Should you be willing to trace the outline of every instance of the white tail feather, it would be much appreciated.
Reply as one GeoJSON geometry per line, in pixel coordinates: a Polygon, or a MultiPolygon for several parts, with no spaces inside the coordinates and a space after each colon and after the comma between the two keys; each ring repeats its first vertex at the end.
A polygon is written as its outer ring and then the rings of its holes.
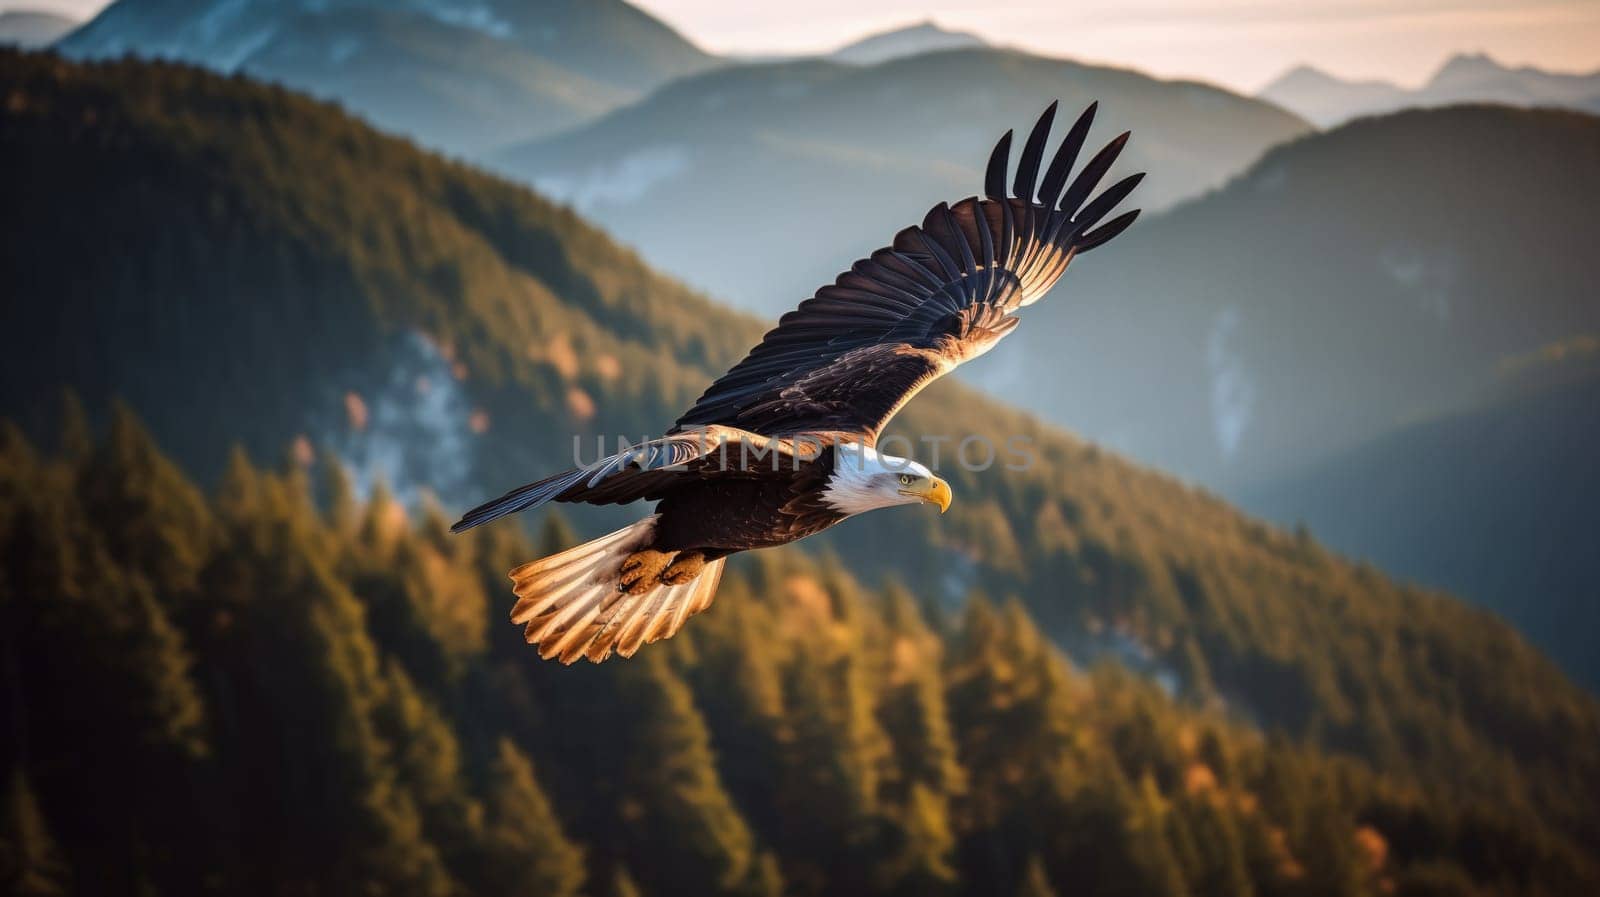
{"type": "Polygon", "coordinates": [[[673,585],[663,583],[637,595],[618,590],[621,565],[630,555],[652,543],[658,517],[654,516],[585,544],[514,569],[510,574],[518,600],[511,613],[511,622],[525,626],[526,642],[539,646],[540,656],[569,664],[584,656],[597,664],[614,652],[629,658],[643,645],[674,635],[691,616],[708,608],[716,594],[725,560],[711,561],[694,580],[673,585]]]}

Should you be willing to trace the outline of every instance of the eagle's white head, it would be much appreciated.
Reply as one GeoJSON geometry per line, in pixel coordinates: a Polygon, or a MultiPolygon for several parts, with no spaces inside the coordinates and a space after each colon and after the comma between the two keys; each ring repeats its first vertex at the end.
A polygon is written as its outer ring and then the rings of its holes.
{"type": "Polygon", "coordinates": [[[825,503],[844,514],[851,515],[884,507],[925,502],[938,505],[942,514],[949,506],[953,497],[949,485],[923,465],[912,460],[878,452],[871,447],[855,443],[841,443],[835,445],[834,468],[821,495],[825,503]]]}

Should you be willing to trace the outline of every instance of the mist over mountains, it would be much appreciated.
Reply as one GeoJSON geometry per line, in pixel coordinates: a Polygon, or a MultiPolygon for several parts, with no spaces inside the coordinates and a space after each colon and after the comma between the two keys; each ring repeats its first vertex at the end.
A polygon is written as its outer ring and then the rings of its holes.
{"type": "MultiPolygon", "coordinates": [[[[809,60],[727,68],[680,80],[583,128],[497,154],[495,166],[578,208],[662,268],[741,307],[775,316],[925,214],[932,197],[953,200],[979,192],[988,153],[1000,132],[1034,118],[1054,98],[1071,110],[1098,99],[1105,118],[1135,132],[1119,171],[1149,170],[1139,201],[1147,208],[1161,208],[1220,184],[1272,145],[1307,132],[1305,123],[1275,107],[1199,83],[1161,81],[1133,71],[1038,57],[1010,50],[979,48],[933,52],[864,67],[809,60]]],[[[1103,141],[1113,136],[1108,130],[1089,139],[1103,141]]]]}
{"type": "Polygon", "coordinates": [[[1600,113],[1600,71],[1580,74],[1554,73],[1531,66],[1513,67],[1502,65],[1484,53],[1463,53],[1450,57],[1424,85],[1410,90],[1382,80],[1353,81],[1338,78],[1310,66],[1298,66],[1280,76],[1257,93],[1259,97],[1278,104],[1325,128],[1362,115],[1380,114],[1408,107],[1426,107],[1465,103],[1499,103],[1518,106],[1559,106],[1600,113]]]}

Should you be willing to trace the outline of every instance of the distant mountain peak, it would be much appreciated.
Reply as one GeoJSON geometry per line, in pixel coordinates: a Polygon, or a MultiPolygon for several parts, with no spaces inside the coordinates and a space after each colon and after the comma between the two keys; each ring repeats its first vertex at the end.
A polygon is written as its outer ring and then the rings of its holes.
{"type": "Polygon", "coordinates": [[[1448,59],[1428,82],[1430,87],[1453,86],[1505,75],[1510,69],[1496,61],[1485,52],[1456,53],[1448,59]]]}
{"type": "Polygon", "coordinates": [[[1339,80],[1330,74],[1311,65],[1302,63],[1288,69],[1268,84],[1264,91],[1280,86],[1302,84],[1325,84],[1339,80]]]}
{"type": "Polygon", "coordinates": [[[1258,95],[1267,96],[1277,91],[1315,89],[1331,89],[1355,87],[1368,88],[1395,88],[1391,83],[1380,79],[1358,80],[1340,78],[1310,64],[1301,63],[1284,72],[1259,91],[1258,95]]]}
{"type": "Polygon", "coordinates": [[[988,42],[975,33],[944,28],[930,18],[911,24],[867,35],[836,50],[827,57],[835,61],[856,64],[874,64],[902,57],[940,50],[987,46],[988,42]]]}
{"type": "Polygon", "coordinates": [[[1600,112],[1600,73],[1566,73],[1549,71],[1530,65],[1510,66],[1481,51],[1458,53],[1448,58],[1425,84],[1412,90],[1384,81],[1358,81],[1342,79],[1306,65],[1297,65],[1267,85],[1257,94],[1326,128],[1363,115],[1379,114],[1407,107],[1424,107],[1473,103],[1495,103],[1522,106],[1565,106],[1591,112],[1600,112]]]}

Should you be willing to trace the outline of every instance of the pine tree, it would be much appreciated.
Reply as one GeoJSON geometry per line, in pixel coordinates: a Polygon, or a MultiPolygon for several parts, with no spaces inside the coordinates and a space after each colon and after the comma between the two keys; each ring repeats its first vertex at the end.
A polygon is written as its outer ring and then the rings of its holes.
{"type": "Polygon", "coordinates": [[[237,539],[248,528],[268,525],[267,509],[264,503],[262,474],[257,470],[243,447],[236,444],[231,449],[212,507],[224,524],[232,528],[230,535],[237,539]]]}
{"type": "MultiPolygon", "coordinates": [[[[5,533],[3,587],[8,619],[8,696],[20,699],[9,715],[27,722],[16,751],[27,758],[31,784],[51,808],[56,835],[68,846],[90,845],[77,869],[84,890],[97,891],[111,877],[137,867],[141,881],[170,881],[178,847],[201,834],[188,825],[189,785],[185,772],[209,752],[205,707],[191,676],[192,659],[183,637],[143,577],[126,572],[113,561],[66,489],[65,476],[42,476],[5,533]]],[[[194,840],[189,849],[205,854],[206,844],[194,840]]]]}
{"type": "MultiPolygon", "coordinates": [[[[181,635],[142,578],[130,577],[114,564],[80,523],[66,519],[65,509],[45,509],[17,528],[18,543],[13,550],[30,557],[28,564],[11,567],[16,594],[28,603],[22,610],[22,630],[28,638],[20,647],[37,678],[76,698],[76,707],[46,707],[46,717],[64,726],[60,737],[71,752],[105,750],[107,763],[129,745],[142,745],[191,757],[206,753],[203,703],[189,676],[192,661],[181,635]]],[[[117,764],[119,776],[127,776],[127,757],[117,764]]]]}
{"type": "MultiPolygon", "coordinates": [[[[33,502],[55,498],[32,446],[19,428],[9,421],[0,420],[0,546],[10,546],[15,522],[33,502]]],[[[14,605],[7,595],[7,576],[0,576],[0,611],[11,612],[14,605]]],[[[17,629],[14,624],[0,628],[0,636],[16,633],[17,629]]]]}
{"type": "Polygon", "coordinates": [[[617,668],[617,697],[630,719],[625,739],[627,755],[622,774],[625,785],[619,796],[624,808],[622,816],[630,837],[629,867],[643,874],[654,892],[706,894],[747,893],[760,882],[752,836],[717,775],[704,722],[693,705],[690,690],[668,665],[665,651],[645,652],[617,668]]]}
{"type": "MultiPolygon", "coordinates": [[[[979,598],[970,603],[949,662],[947,699],[950,717],[957,733],[958,758],[971,779],[966,807],[979,827],[997,824],[1011,807],[1024,806],[1034,797],[1057,787],[1053,777],[1063,760],[1076,754],[1080,739],[1070,723],[1076,711],[1067,668],[1015,601],[1002,612],[979,598]]],[[[1021,868],[1021,858],[1007,868],[1021,868]]]]}
{"type": "Polygon", "coordinates": [[[896,843],[889,844],[889,854],[883,859],[879,879],[881,891],[915,897],[952,893],[959,880],[959,873],[950,863],[955,841],[948,798],[922,783],[912,785],[903,805],[896,809],[893,828],[886,837],[896,843]]]}
{"type": "Polygon", "coordinates": [[[1329,897],[1355,897],[1367,893],[1367,871],[1357,851],[1354,825],[1343,813],[1341,804],[1331,782],[1318,782],[1314,791],[1317,809],[1309,815],[1300,838],[1295,843],[1296,855],[1304,869],[1306,880],[1316,883],[1317,894],[1329,897]]]}
{"type": "Polygon", "coordinates": [[[1254,893],[1242,838],[1234,818],[1209,797],[1194,797],[1177,803],[1169,820],[1170,826],[1184,830],[1183,839],[1192,845],[1190,856],[1185,859],[1186,877],[1195,893],[1220,897],[1251,897],[1254,893]]]}
{"type": "Polygon", "coordinates": [[[949,860],[954,845],[952,799],[965,790],[966,776],[956,758],[956,747],[948,718],[941,672],[941,650],[937,639],[926,627],[914,599],[901,588],[891,587],[885,594],[884,640],[887,644],[885,688],[879,700],[877,716],[893,747],[893,761],[880,791],[888,821],[886,837],[890,842],[883,879],[891,889],[908,894],[926,894],[948,890],[958,877],[949,860]]]}
{"type": "Polygon", "coordinates": [[[902,589],[895,587],[887,591],[885,629],[890,640],[888,686],[880,700],[878,716],[893,745],[895,778],[889,797],[898,801],[912,785],[922,784],[935,795],[948,796],[964,791],[966,776],[959,763],[948,714],[941,671],[942,660],[939,640],[927,629],[914,600],[902,589]]]}
{"type": "Polygon", "coordinates": [[[406,541],[398,571],[403,578],[409,616],[436,650],[442,679],[453,682],[459,679],[467,664],[485,651],[489,601],[473,563],[469,541],[450,537],[447,523],[436,503],[425,504],[424,517],[415,538],[406,541]]]}
{"type": "MultiPolygon", "coordinates": [[[[521,680],[528,675],[529,649],[525,642],[522,629],[508,623],[507,614],[515,598],[511,594],[508,572],[536,555],[522,529],[511,526],[493,526],[476,529],[470,543],[473,550],[472,566],[476,573],[479,591],[485,596],[485,638],[491,658],[501,664],[497,669],[504,675],[515,675],[521,680]]],[[[518,687],[525,687],[526,682],[519,682],[518,687]]]]}
{"type": "Polygon", "coordinates": [[[1167,818],[1171,810],[1152,777],[1146,774],[1139,782],[1132,812],[1125,821],[1125,859],[1129,868],[1119,877],[1122,883],[1121,892],[1131,897],[1187,897],[1188,889],[1181,865],[1168,838],[1167,818]]]}
{"type": "Polygon", "coordinates": [[[11,773],[4,795],[0,799],[0,887],[5,893],[19,897],[50,897],[71,893],[69,870],[49,832],[26,777],[18,767],[11,773]]]}
{"type": "Polygon", "coordinates": [[[482,859],[471,880],[481,893],[499,895],[527,894],[531,897],[571,897],[578,893],[586,876],[582,851],[563,835],[558,818],[537,781],[530,760],[508,739],[502,738],[487,782],[482,859]]]}
{"type": "Polygon", "coordinates": [[[109,433],[79,477],[79,492],[87,517],[101,533],[112,557],[120,564],[143,575],[165,599],[191,591],[212,546],[214,524],[204,498],[159,450],[148,432],[125,406],[116,406],[109,433]]]}
{"type": "Polygon", "coordinates": [[[466,863],[482,811],[466,790],[458,741],[448,722],[431,701],[421,693],[398,661],[391,659],[384,664],[384,695],[375,713],[378,733],[390,746],[397,784],[409,792],[421,815],[424,836],[439,849],[448,864],[458,868],[466,863]]]}
{"type": "Polygon", "coordinates": [[[380,479],[372,486],[358,532],[358,544],[373,563],[385,563],[392,559],[394,549],[408,526],[404,507],[396,498],[386,481],[380,479]]]}
{"type": "MultiPolygon", "coordinates": [[[[386,678],[360,602],[333,574],[329,546],[320,518],[277,479],[259,472],[239,453],[225,476],[217,507],[229,540],[206,574],[207,590],[233,618],[210,646],[220,689],[248,702],[249,712],[230,715],[224,734],[227,754],[248,760],[229,764],[236,801],[250,809],[237,818],[236,842],[251,846],[249,861],[285,890],[311,886],[400,894],[444,894],[454,887],[437,846],[428,839],[417,795],[402,784],[394,741],[392,686],[386,678]]],[[[415,762],[426,768],[427,748],[415,762]]]]}
{"type": "Polygon", "coordinates": [[[1016,892],[1017,897],[1056,897],[1056,893],[1050,884],[1047,871],[1036,853],[1030,857],[1019,886],[1016,892]]]}
{"type": "Polygon", "coordinates": [[[777,840],[781,818],[774,797],[773,783],[779,779],[782,767],[782,745],[788,735],[780,665],[786,649],[769,608],[753,598],[742,575],[729,573],[720,586],[716,612],[703,615],[680,636],[693,641],[695,661],[683,670],[718,748],[719,770],[729,792],[762,840],[777,840]]]}
{"type": "Polygon", "coordinates": [[[626,868],[618,867],[611,879],[608,889],[602,892],[602,897],[643,897],[643,893],[626,868]]]}
{"type": "Polygon", "coordinates": [[[341,586],[315,567],[311,570],[305,613],[305,645],[314,689],[300,698],[311,705],[314,720],[320,715],[332,734],[333,754],[322,761],[330,783],[341,783],[329,792],[335,819],[344,818],[349,824],[344,864],[357,880],[402,893],[445,894],[453,887],[436,846],[427,840],[422,813],[413,795],[398,786],[401,772],[391,763],[392,747],[382,736],[377,720],[387,688],[379,672],[377,652],[367,636],[360,604],[341,586]]]}
{"type": "Polygon", "coordinates": [[[350,538],[355,534],[360,521],[360,509],[349,470],[336,453],[330,450],[318,452],[319,480],[322,507],[329,529],[344,538],[350,538]]]}
{"type": "Polygon", "coordinates": [[[818,656],[798,658],[787,673],[789,738],[779,796],[786,859],[791,865],[786,871],[792,886],[804,893],[846,892],[863,889],[873,875],[874,847],[881,834],[878,795],[882,767],[888,755],[888,743],[872,713],[872,697],[865,684],[860,660],[846,653],[831,660],[818,656]]]}

